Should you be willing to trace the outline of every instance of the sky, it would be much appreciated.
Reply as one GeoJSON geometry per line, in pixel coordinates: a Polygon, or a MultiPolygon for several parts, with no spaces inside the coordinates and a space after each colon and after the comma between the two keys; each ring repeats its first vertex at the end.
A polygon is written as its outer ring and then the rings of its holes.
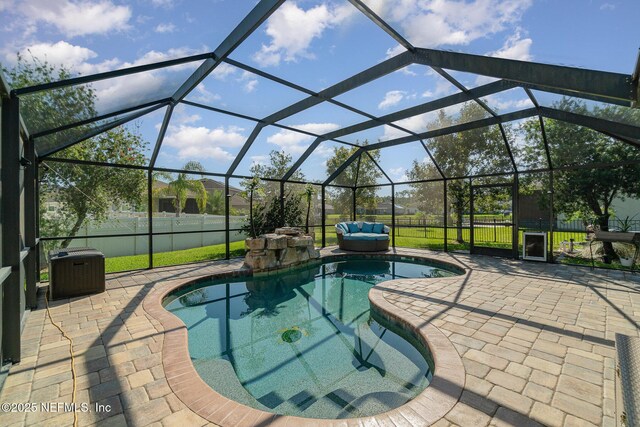
{"type": "MultiPolygon", "coordinates": [[[[367,4],[415,46],[631,74],[640,49],[639,0],[365,0],[367,4]]],[[[66,67],[75,74],[86,75],[216,50],[225,37],[257,3],[253,0],[0,0],[0,62],[7,68],[15,64],[17,53],[66,67]]],[[[230,58],[316,92],[404,51],[399,44],[345,0],[288,0],[231,54],[230,58]]],[[[175,108],[156,166],[176,168],[191,160],[200,161],[208,171],[225,173],[256,124],[251,121],[182,104],[175,108]]],[[[308,95],[227,64],[221,64],[185,99],[261,119],[308,95]]],[[[380,116],[458,92],[456,88],[428,67],[411,65],[335,98],[369,115],[380,116]]],[[[107,113],[171,95],[200,63],[196,62],[93,84],[98,113],[107,113]]],[[[270,150],[283,150],[297,160],[315,137],[269,125],[262,130],[235,172],[248,175],[252,162],[266,162],[270,150]]],[[[314,134],[321,134],[369,119],[365,116],[325,102],[283,120],[279,123],[314,134]]],[[[428,161],[419,143],[381,150],[381,165],[396,183],[404,180],[412,160],[428,161]]],[[[324,141],[301,167],[308,180],[326,179],[326,161],[340,142],[324,141]]],[[[488,97],[487,104],[501,114],[532,106],[522,88],[488,97]]],[[[386,125],[340,139],[349,143],[375,142],[408,135],[386,125]]],[[[164,109],[138,119],[134,125],[151,146],[155,144],[164,109]]],[[[410,131],[421,132],[435,119],[435,112],[400,120],[397,124],[410,131]]],[[[490,82],[490,78],[457,72],[450,73],[469,89],[490,82]]],[[[549,104],[558,98],[538,92],[542,105],[549,104]]],[[[446,110],[454,117],[460,106],[446,110]]]]}

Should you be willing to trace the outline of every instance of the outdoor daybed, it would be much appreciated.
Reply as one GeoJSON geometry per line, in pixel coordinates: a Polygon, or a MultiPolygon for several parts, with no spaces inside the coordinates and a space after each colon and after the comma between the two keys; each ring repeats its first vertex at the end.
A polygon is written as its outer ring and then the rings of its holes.
{"type": "Polygon", "coordinates": [[[389,249],[389,227],[381,223],[361,222],[342,222],[335,225],[339,245],[340,249],[352,251],[384,251],[389,249]]]}

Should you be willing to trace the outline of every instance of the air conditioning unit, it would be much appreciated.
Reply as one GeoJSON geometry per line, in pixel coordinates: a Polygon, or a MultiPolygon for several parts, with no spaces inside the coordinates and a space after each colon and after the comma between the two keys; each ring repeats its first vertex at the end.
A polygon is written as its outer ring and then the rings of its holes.
{"type": "Polygon", "coordinates": [[[525,260],[540,261],[547,261],[547,233],[541,232],[523,232],[523,254],[522,258],[525,260]]]}

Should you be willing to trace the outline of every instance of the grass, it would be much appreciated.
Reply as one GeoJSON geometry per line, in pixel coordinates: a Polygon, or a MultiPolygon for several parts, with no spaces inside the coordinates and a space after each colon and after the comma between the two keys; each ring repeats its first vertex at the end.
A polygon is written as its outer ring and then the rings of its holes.
{"type": "MultiPolygon", "coordinates": [[[[225,244],[218,244],[209,246],[169,252],[154,253],[154,267],[159,267],[215,260],[225,258],[225,244]]],[[[148,268],[149,257],[146,253],[141,255],[128,256],[105,258],[105,272],[109,273],[148,268]]],[[[245,252],[244,245],[244,241],[230,242],[230,257],[244,256],[245,252]]],[[[40,281],[48,281],[48,271],[42,271],[40,277],[40,281]]]]}
{"type": "MultiPolygon", "coordinates": [[[[218,244],[209,246],[154,254],[154,267],[170,266],[221,259],[225,258],[225,244],[218,244]]],[[[397,228],[395,242],[397,247],[415,248],[437,250],[444,250],[444,228],[433,228],[415,227],[413,228],[397,228]]],[[[109,273],[147,268],[149,259],[147,254],[131,256],[114,257],[105,259],[105,270],[109,273]]],[[[485,238],[481,246],[500,247],[510,247],[510,231],[493,235],[493,228],[489,227],[484,234],[485,238]],[[492,241],[495,235],[497,241],[492,241]]],[[[469,250],[470,229],[463,229],[462,235],[465,243],[459,243],[455,241],[456,229],[448,229],[448,249],[453,251],[458,250],[469,250]]],[[[576,241],[583,241],[585,237],[584,232],[568,232],[560,231],[554,233],[554,250],[558,250],[562,241],[567,241],[572,238],[576,241]]],[[[230,242],[230,257],[239,257],[245,255],[244,241],[230,242]]],[[[565,264],[591,265],[591,259],[580,257],[561,257],[558,261],[565,264]]],[[[326,226],[326,246],[336,245],[337,241],[334,226],[326,226]]],[[[618,263],[608,264],[595,260],[596,266],[604,268],[627,269],[618,263]]],[[[321,227],[314,227],[316,246],[320,246],[322,242],[321,227]]],[[[48,281],[48,272],[44,270],[41,274],[41,281],[48,281]]],[[[520,243],[522,240],[522,230],[520,230],[520,243]]]]}

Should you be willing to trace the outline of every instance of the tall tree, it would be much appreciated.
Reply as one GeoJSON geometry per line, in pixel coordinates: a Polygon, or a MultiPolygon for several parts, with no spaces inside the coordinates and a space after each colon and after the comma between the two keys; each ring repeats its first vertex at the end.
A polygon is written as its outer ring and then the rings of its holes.
{"type": "MultiPolygon", "coordinates": [[[[554,174],[554,193],[553,202],[555,211],[571,217],[581,217],[585,222],[597,225],[604,231],[609,230],[609,220],[612,214],[611,205],[615,198],[640,197],[640,168],[637,164],[617,167],[584,168],[559,171],[554,174]]],[[[640,160],[640,150],[633,146],[587,128],[556,120],[545,120],[545,130],[551,158],[554,167],[577,165],[600,164],[640,160]]],[[[594,116],[627,123],[640,123],[640,111],[617,106],[597,107],[589,108],[585,102],[566,98],[554,103],[554,108],[588,116],[594,116]]],[[[533,159],[542,157],[540,150],[544,147],[537,120],[526,122],[524,128],[528,139],[536,143],[527,145],[525,154],[533,159]]],[[[604,250],[609,259],[615,259],[616,255],[611,243],[604,243],[604,250]]]]}
{"type": "MultiPolygon", "coordinates": [[[[437,163],[447,178],[458,178],[490,172],[505,171],[511,171],[512,167],[500,129],[496,126],[491,126],[435,137],[429,140],[429,147],[437,163]]],[[[455,179],[447,181],[447,198],[450,205],[449,211],[457,230],[456,240],[460,243],[464,242],[462,231],[464,213],[468,210],[470,199],[470,184],[468,179],[455,179]]],[[[473,121],[488,117],[488,112],[475,102],[468,102],[463,105],[458,116],[447,115],[444,110],[440,110],[436,119],[427,126],[427,130],[439,129],[473,121]]],[[[419,165],[417,169],[412,169],[409,174],[420,175],[419,165]]],[[[511,134],[509,128],[505,127],[507,134],[511,134]]]]}
{"type": "MultiPolygon", "coordinates": [[[[349,187],[369,185],[375,185],[377,181],[382,175],[379,169],[368,155],[362,154],[341,172],[331,184],[343,185],[349,187]]],[[[350,188],[330,187],[329,192],[335,211],[346,216],[351,216],[353,213],[353,192],[350,188]]],[[[336,146],[333,150],[333,154],[327,161],[326,165],[328,175],[332,174],[348,159],[357,151],[358,147],[336,146]]],[[[363,206],[367,210],[375,209],[376,205],[376,187],[367,187],[365,188],[358,188],[355,195],[359,206],[363,206]]],[[[378,163],[380,156],[380,150],[374,150],[369,152],[372,158],[378,163]]],[[[363,146],[369,145],[367,141],[364,141],[363,146]]]]}
{"type": "MultiPolygon", "coordinates": [[[[39,170],[41,207],[45,207],[48,203],[59,203],[59,208],[55,214],[41,212],[40,232],[42,236],[69,236],[60,242],[61,247],[66,248],[88,219],[97,222],[106,221],[111,211],[123,205],[137,207],[143,200],[146,188],[145,174],[142,170],[100,167],[45,161],[39,170]]],[[[21,114],[29,131],[34,132],[51,129],[96,116],[95,102],[97,97],[91,85],[79,85],[34,93],[23,98],[21,114]]],[[[148,143],[141,136],[137,128],[130,130],[125,127],[118,127],[61,151],[55,156],[69,159],[119,164],[142,165],[147,162],[143,153],[148,143]]],[[[3,68],[12,86],[18,88],[67,79],[74,76],[65,67],[57,67],[32,57],[30,60],[18,55],[16,65],[11,69],[3,68]]],[[[36,141],[39,146],[55,148],[90,129],[92,125],[85,125],[44,137],[36,141]]]]}
{"type": "MultiPolygon", "coordinates": [[[[443,200],[444,196],[443,191],[443,182],[419,183],[417,182],[410,184],[411,191],[406,191],[404,195],[396,196],[396,200],[401,203],[401,199],[406,203],[408,202],[416,206],[419,211],[426,214],[439,215],[443,215],[443,200]]],[[[441,178],[440,174],[432,163],[424,161],[413,160],[411,167],[407,172],[407,178],[411,181],[417,181],[441,178]]]]}
{"type": "MultiPolygon", "coordinates": [[[[157,181],[161,179],[169,181],[166,187],[161,187],[154,189],[154,194],[157,198],[163,196],[172,198],[172,203],[176,211],[176,216],[179,217],[184,209],[189,196],[193,194],[197,203],[199,212],[204,213],[206,210],[208,194],[202,182],[198,179],[192,179],[187,172],[182,172],[175,174],[164,172],[156,172],[153,179],[157,181]]],[[[181,169],[192,172],[204,172],[204,168],[198,161],[188,161],[181,169]]]]}

